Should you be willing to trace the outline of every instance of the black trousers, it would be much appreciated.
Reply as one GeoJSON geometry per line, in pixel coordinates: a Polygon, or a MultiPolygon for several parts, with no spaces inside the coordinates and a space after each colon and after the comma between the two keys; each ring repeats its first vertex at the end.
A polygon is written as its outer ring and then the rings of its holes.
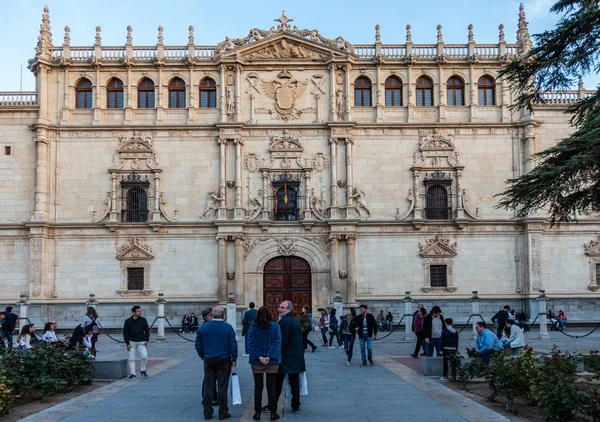
{"type": "Polygon", "coordinates": [[[303,345],[303,349],[306,350],[307,350],[308,345],[310,345],[312,349],[315,349],[316,347],[313,342],[308,339],[308,336],[310,332],[305,332],[304,330],[302,333],[303,345]]]}
{"type": "MultiPolygon", "coordinates": [[[[299,374],[297,373],[295,374],[287,374],[289,381],[291,389],[292,397],[291,406],[294,411],[300,408],[300,395],[299,374]]],[[[280,396],[283,388],[283,384],[286,374],[284,373],[278,373],[276,379],[277,383],[276,387],[276,391],[277,403],[280,396]]]]}
{"type": "Polygon", "coordinates": [[[218,391],[217,395],[219,406],[219,416],[228,413],[228,398],[227,393],[228,391],[229,379],[231,372],[231,358],[217,358],[215,359],[206,359],[204,362],[204,373],[205,371],[203,402],[204,416],[209,417],[213,415],[213,409],[212,404],[213,396],[218,384],[218,391]]]}
{"type": "Polygon", "coordinates": [[[262,393],[264,385],[264,377],[266,374],[266,383],[268,402],[267,406],[271,413],[275,413],[277,409],[277,390],[276,386],[277,378],[277,373],[269,373],[265,374],[261,373],[254,373],[254,405],[255,413],[260,413],[262,406],[262,393]]]}
{"type": "Polygon", "coordinates": [[[425,352],[424,341],[424,340],[422,332],[415,332],[417,339],[417,341],[414,353],[412,354],[417,355],[419,354],[419,350],[423,347],[423,352],[425,352]]]}
{"type": "MultiPolygon", "coordinates": [[[[443,350],[443,376],[447,378],[448,376],[448,368],[449,362],[452,358],[458,352],[455,350],[443,350]]],[[[452,378],[455,379],[456,377],[456,368],[454,365],[452,368],[452,378]]]]}

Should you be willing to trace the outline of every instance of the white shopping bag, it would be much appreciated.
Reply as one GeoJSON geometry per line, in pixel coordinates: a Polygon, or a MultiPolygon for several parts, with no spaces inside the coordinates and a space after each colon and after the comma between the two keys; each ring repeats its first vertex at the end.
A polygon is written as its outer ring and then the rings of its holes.
{"type": "Polygon", "coordinates": [[[232,399],[232,404],[234,405],[238,405],[242,404],[241,394],[238,374],[234,372],[231,377],[232,399]]]}
{"type": "MultiPolygon", "coordinates": [[[[306,372],[302,372],[299,377],[300,391],[300,395],[304,395],[302,396],[308,395],[308,387],[307,383],[306,372]]],[[[292,397],[291,389],[288,376],[286,374],[286,381],[285,379],[286,389],[286,396],[292,397]]]]}

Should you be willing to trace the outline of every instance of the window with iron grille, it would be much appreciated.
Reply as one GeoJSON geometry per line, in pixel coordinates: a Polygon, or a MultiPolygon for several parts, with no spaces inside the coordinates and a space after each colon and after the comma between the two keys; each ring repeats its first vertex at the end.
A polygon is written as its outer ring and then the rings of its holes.
{"type": "Polygon", "coordinates": [[[447,287],[447,265],[431,265],[429,269],[430,269],[430,285],[432,288],[439,287],[447,287]]]}
{"type": "Polygon", "coordinates": [[[274,184],[274,209],[275,221],[294,221],[298,220],[298,200],[299,182],[286,182],[282,184],[278,183],[274,184]]]}
{"type": "Polygon", "coordinates": [[[127,268],[127,290],[144,290],[144,267],[140,268],[127,268]]]}
{"type": "Polygon", "coordinates": [[[449,203],[448,192],[449,186],[437,183],[427,187],[426,192],[426,202],[425,211],[427,219],[436,220],[444,220],[451,219],[451,208],[449,203]]]}
{"type": "Polygon", "coordinates": [[[122,204],[121,213],[123,222],[147,222],[149,213],[148,204],[148,191],[150,183],[147,179],[136,173],[132,173],[121,180],[122,196],[122,204]]]}

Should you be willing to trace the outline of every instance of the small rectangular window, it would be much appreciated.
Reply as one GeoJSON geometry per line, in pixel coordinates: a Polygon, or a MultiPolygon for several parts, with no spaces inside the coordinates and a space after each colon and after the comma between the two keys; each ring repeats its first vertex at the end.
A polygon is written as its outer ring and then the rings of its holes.
{"type": "Polygon", "coordinates": [[[127,290],[144,290],[144,268],[127,268],[127,290]]]}
{"type": "Polygon", "coordinates": [[[430,265],[430,283],[431,287],[447,287],[447,265],[430,265]]]}
{"type": "Polygon", "coordinates": [[[4,147],[5,153],[6,156],[10,156],[12,154],[12,150],[11,146],[6,146],[4,147]]]}

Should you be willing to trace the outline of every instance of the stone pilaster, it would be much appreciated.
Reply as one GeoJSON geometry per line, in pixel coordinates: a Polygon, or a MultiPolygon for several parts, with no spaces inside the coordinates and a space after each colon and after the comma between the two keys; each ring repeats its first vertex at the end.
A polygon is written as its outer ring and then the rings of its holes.
{"type": "Polygon", "coordinates": [[[242,175],[242,149],[243,141],[240,137],[234,140],[235,148],[235,200],[234,219],[243,219],[242,198],[242,188],[243,184],[242,175]]]}
{"type": "Polygon", "coordinates": [[[334,138],[330,138],[330,168],[331,190],[331,196],[330,217],[331,219],[339,218],[338,202],[337,191],[337,150],[338,140],[334,138]]]}
{"type": "Polygon", "coordinates": [[[330,261],[331,291],[341,291],[339,275],[339,237],[335,235],[331,235],[329,238],[330,242],[330,261]]]}
{"type": "Polygon", "coordinates": [[[239,303],[243,303],[244,281],[244,237],[241,235],[235,237],[235,284],[234,289],[230,289],[231,292],[235,292],[236,301],[239,303]]]}
{"type": "Polygon", "coordinates": [[[347,274],[347,300],[349,304],[356,304],[357,284],[357,268],[356,264],[357,260],[356,253],[356,242],[357,240],[356,235],[346,235],[346,244],[347,274]]]}
{"type": "Polygon", "coordinates": [[[217,295],[219,304],[224,304],[226,301],[228,292],[227,283],[228,282],[227,275],[227,241],[225,236],[217,236],[218,244],[218,278],[217,295]]]}
{"type": "Polygon", "coordinates": [[[220,163],[219,172],[219,196],[222,198],[219,202],[217,216],[218,219],[226,219],[226,157],[226,153],[227,139],[223,138],[218,138],[219,148],[220,163]]]}
{"type": "Polygon", "coordinates": [[[48,218],[48,161],[49,157],[48,146],[48,134],[46,129],[38,128],[34,136],[36,153],[35,174],[34,211],[31,220],[34,221],[46,221],[48,218]]]}

